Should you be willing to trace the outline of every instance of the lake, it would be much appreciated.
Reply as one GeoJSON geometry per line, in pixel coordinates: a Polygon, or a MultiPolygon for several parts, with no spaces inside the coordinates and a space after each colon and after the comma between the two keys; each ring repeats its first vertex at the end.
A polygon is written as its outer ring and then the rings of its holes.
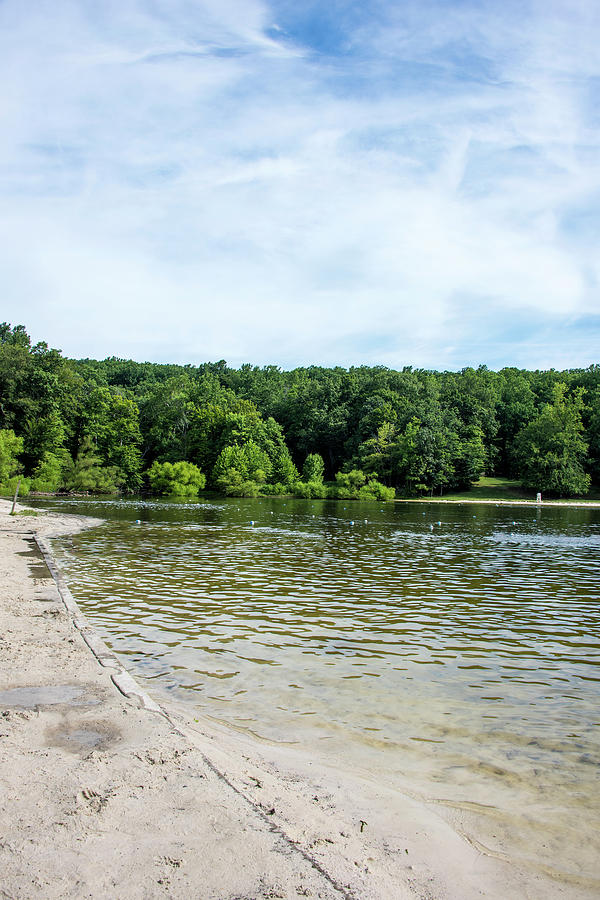
{"type": "Polygon", "coordinates": [[[600,510],[443,504],[221,499],[188,504],[144,501],[49,501],[38,505],[106,518],[106,525],[52,543],[78,603],[109,645],[147,688],[163,701],[185,704],[192,715],[209,717],[263,739],[297,745],[341,767],[352,767],[429,803],[480,849],[572,884],[600,891],[598,872],[600,821],[600,615],[599,610],[600,510]]]}

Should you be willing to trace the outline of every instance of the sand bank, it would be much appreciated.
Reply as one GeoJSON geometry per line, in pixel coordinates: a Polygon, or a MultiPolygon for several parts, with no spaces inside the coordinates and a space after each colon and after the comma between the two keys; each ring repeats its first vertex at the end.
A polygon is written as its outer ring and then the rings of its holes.
{"type": "Polygon", "coordinates": [[[398,498],[393,502],[402,503],[422,503],[466,505],[514,506],[538,509],[551,507],[585,509],[600,509],[600,501],[548,500],[537,501],[526,499],[513,499],[509,500],[495,499],[457,498],[449,499],[441,497],[398,498]]]}
{"type": "Polygon", "coordinates": [[[300,750],[262,744],[206,721],[187,721],[180,713],[158,706],[128,674],[83,617],[52,560],[42,555],[47,537],[99,524],[79,517],[49,514],[32,517],[8,517],[10,504],[0,501],[0,767],[0,896],[8,898],[190,898],[228,900],[299,897],[446,900],[579,897],[563,885],[524,872],[468,843],[422,802],[391,790],[357,773],[316,762],[309,747],[300,750]]]}

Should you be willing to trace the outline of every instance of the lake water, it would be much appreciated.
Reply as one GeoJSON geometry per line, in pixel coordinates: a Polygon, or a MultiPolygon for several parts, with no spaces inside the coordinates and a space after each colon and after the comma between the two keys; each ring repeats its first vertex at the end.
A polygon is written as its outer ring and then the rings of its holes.
{"type": "Polygon", "coordinates": [[[405,503],[391,504],[314,501],[221,499],[202,503],[60,501],[60,509],[107,518],[105,526],[54,542],[54,549],[79,603],[107,642],[146,686],[160,697],[187,704],[193,715],[207,716],[272,741],[297,744],[341,766],[351,766],[426,801],[483,850],[600,894],[598,871],[600,822],[600,614],[599,610],[600,510],[405,503]]]}

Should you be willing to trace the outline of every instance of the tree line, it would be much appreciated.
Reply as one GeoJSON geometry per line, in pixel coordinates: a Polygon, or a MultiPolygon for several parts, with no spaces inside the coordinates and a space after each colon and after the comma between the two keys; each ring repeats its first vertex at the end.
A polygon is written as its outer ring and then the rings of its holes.
{"type": "Polygon", "coordinates": [[[146,492],[192,497],[205,487],[231,495],[292,494],[297,496],[390,499],[394,496],[438,495],[468,488],[483,474],[516,478],[527,488],[556,496],[585,495],[600,479],[600,365],[562,371],[489,370],[485,367],[439,372],[408,367],[398,371],[381,366],[337,367],[304,366],[287,372],[275,366],[230,368],[224,361],[182,366],[117,359],[69,359],[43,342],[33,344],[23,325],[0,324],[0,491],[10,493],[20,476],[23,491],[146,492]]]}

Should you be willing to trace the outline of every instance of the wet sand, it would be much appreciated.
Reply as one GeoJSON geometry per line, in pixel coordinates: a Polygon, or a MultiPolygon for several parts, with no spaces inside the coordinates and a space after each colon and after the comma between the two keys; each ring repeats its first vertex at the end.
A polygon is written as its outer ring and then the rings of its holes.
{"type": "Polygon", "coordinates": [[[460,836],[426,804],[387,788],[364,775],[317,762],[308,746],[300,750],[256,741],[206,720],[187,720],[178,710],[159,707],[130,676],[83,617],[48,552],[46,537],[100,524],[81,517],[51,514],[9,517],[9,502],[0,500],[0,816],[0,896],[8,898],[191,898],[227,900],[299,897],[447,900],[585,897],[575,888],[532,874],[486,854],[460,836]]]}

